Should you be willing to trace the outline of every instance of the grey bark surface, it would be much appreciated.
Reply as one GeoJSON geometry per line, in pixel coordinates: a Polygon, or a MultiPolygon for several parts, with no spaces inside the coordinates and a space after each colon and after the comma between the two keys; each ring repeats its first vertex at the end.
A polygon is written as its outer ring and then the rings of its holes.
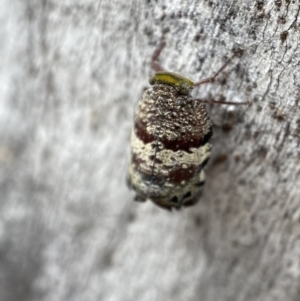
{"type": "Polygon", "coordinates": [[[79,0],[75,1],[41,0],[3,0],[0,6],[0,224],[0,300],[10,301],[23,300],[63,301],[70,300],[141,300],[145,301],[160,300],[246,300],[300,300],[300,295],[300,63],[299,1],[227,1],[199,1],[195,0],[155,1],[79,0]],[[237,102],[251,100],[252,106],[207,106],[214,124],[213,154],[208,168],[204,194],[196,206],[181,211],[167,212],[148,202],[141,204],[133,202],[134,194],[124,185],[129,155],[129,140],[134,108],[151,72],[149,63],[152,52],[162,38],[168,42],[160,59],[165,67],[195,80],[211,75],[237,47],[244,49],[243,55],[235,60],[217,80],[194,91],[194,97],[224,99],[237,102]]]}

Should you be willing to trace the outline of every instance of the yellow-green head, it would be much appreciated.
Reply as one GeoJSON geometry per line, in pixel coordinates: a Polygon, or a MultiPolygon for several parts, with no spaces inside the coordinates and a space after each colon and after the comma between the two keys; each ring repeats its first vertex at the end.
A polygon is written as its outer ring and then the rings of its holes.
{"type": "Polygon", "coordinates": [[[150,78],[149,82],[151,85],[160,84],[167,84],[172,86],[181,94],[188,95],[190,92],[194,87],[194,82],[176,73],[164,71],[161,71],[156,73],[150,78]]]}

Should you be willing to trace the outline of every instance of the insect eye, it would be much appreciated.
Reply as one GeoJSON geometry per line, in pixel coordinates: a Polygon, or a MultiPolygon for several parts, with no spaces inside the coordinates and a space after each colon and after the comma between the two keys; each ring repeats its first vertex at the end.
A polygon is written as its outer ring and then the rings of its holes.
{"type": "Polygon", "coordinates": [[[155,84],[155,80],[153,76],[149,78],[149,83],[150,85],[154,85],[155,84]]]}
{"type": "Polygon", "coordinates": [[[190,86],[186,83],[183,83],[180,87],[180,93],[183,94],[189,94],[190,90],[190,86]]]}

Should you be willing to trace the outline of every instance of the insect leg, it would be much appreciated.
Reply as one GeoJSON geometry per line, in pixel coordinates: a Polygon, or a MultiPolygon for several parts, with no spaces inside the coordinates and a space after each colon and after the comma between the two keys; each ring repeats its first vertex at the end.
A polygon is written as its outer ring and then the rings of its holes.
{"type": "Polygon", "coordinates": [[[165,71],[165,69],[160,65],[159,60],[160,53],[161,53],[166,44],[166,42],[164,41],[162,41],[155,50],[152,56],[151,61],[151,66],[153,70],[157,72],[161,71],[165,71]]]}
{"type": "Polygon", "coordinates": [[[203,84],[209,83],[214,81],[217,76],[224,71],[224,70],[227,66],[232,60],[233,58],[239,54],[240,54],[240,51],[236,51],[221,67],[215,74],[209,77],[194,83],[194,87],[199,86],[203,84]]]}
{"type": "Polygon", "coordinates": [[[251,101],[247,100],[249,101],[239,102],[223,101],[216,100],[212,99],[208,100],[209,99],[195,99],[193,100],[198,101],[202,103],[217,104],[235,105],[250,105],[251,103],[251,101]]]}

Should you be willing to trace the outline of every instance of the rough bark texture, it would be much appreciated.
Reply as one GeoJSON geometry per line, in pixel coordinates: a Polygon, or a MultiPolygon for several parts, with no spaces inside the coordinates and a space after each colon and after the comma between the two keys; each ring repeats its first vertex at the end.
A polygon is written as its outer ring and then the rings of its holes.
{"type": "Polygon", "coordinates": [[[298,1],[276,0],[255,1],[251,0],[177,1],[78,0],[74,1],[44,0],[3,0],[0,6],[0,213],[0,300],[10,301],[29,300],[65,301],[70,300],[152,300],[246,300],[299,300],[300,292],[300,66],[299,35],[300,17],[298,1]],[[168,69],[179,72],[195,80],[211,75],[237,47],[245,49],[243,55],[232,63],[215,83],[206,85],[196,90],[194,96],[238,101],[252,100],[251,107],[213,106],[208,107],[214,123],[213,156],[208,168],[203,197],[196,206],[179,212],[166,212],[150,203],[140,204],[132,202],[133,194],[126,187],[125,180],[129,151],[129,139],[134,107],[150,73],[149,61],[153,49],[162,38],[166,38],[167,46],[162,55],[162,62],[168,69]]]}

